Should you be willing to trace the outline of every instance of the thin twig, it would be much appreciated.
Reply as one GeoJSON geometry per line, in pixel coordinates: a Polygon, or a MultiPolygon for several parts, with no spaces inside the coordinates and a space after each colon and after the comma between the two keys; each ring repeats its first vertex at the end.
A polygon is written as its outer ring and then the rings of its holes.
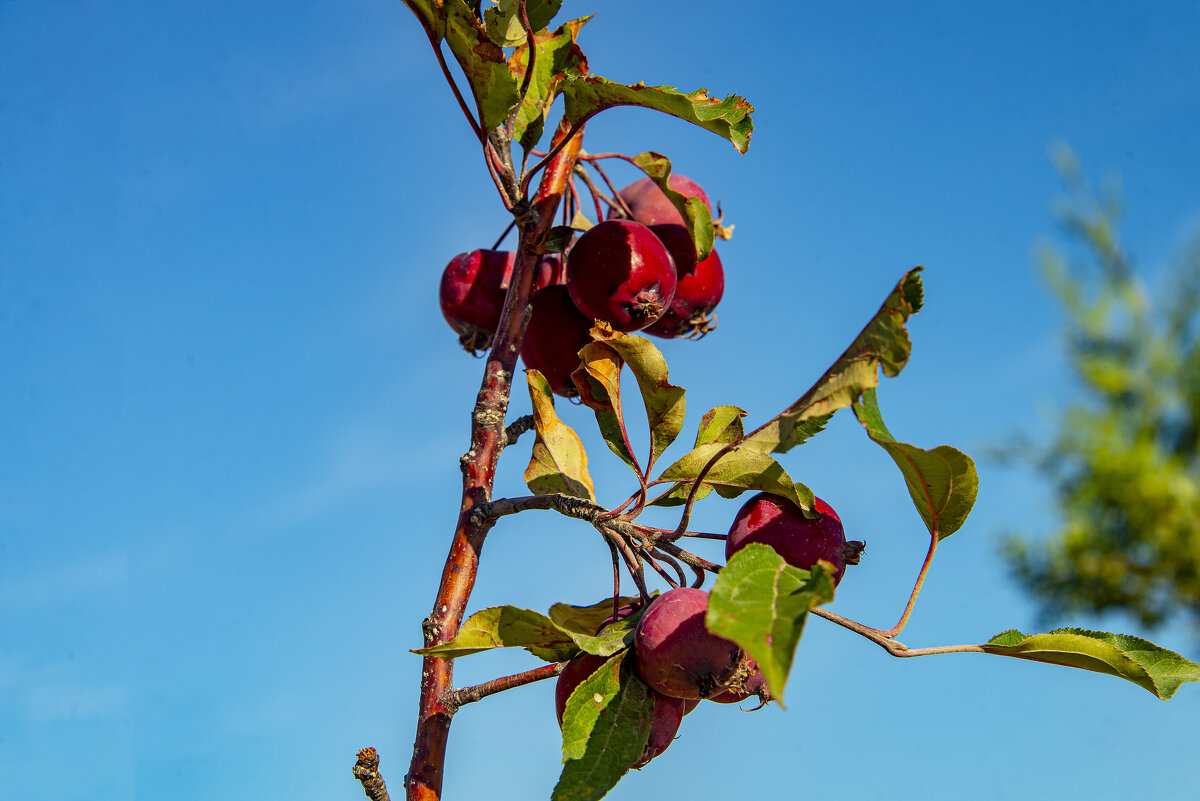
{"type": "Polygon", "coordinates": [[[523,415],[507,426],[504,430],[500,445],[502,447],[507,447],[516,443],[520,436],[524,433],[531,430],[535,427],[535,422],[532,415],[523,415]]]}
{"type": "Polygon", "coordinates": [[[707,571],[716,574],[721,568],[721,566],[690,553],[669,542],[657,542],[654,547],[667,553],[686,564],[696,569],[707,571]]]}
{"type": "Polygon", "coordinates": [[[373,801],[390,801],[390,797],[384,780],[379,771],[379,757],[375,748],[369,747],[360,750],[357,754],[357,761],[353,768],[353,775],[362,784],[365,794],[373,801]]]}
{"type": "MultiPolygon", "coordinates": [[[[606,198],[606,202],[609,202],[610,206],[617,208],[628,218],[632,219],[634,215],[632,211],[609,178],[606,172],[594,160],[591,165],[601,177],[609,188],[612,193],[613,197],[611,201],[606,198]]],[[[623,158],[632,162],[628,157],[620,156],[623,158]]]]}
{"type": "Polygon", "coordinates": [[[579,176],[588,188],[593,200],[594,209],[597,216],[597,222],[603,221],[605,215],[601,203],[601,199],[610,206],[615,206],[614,202],[600,190],[596,186],[594,182],[582,166],[576,166],[575,175],[579,176]]]}
{"type": "Polygon", "coordinates": [[[536,66],[537,49],[535,35],[527,14],[527,0],[520,0],[518,10],[520,23],[526,35],[528,51],[528,60],[525,74],[520,92],[520,102],[515,106],[511,115],[514,119],[526,100],[536,66]]]}
{"type": "Polygon", "coordinates": [[[566,135],[552,147],[545,157],[538,161],[524,176],[522,182],[522,189],[526,189],[532,176],[549,164],[584,128],[585,121],[581,121],[570,126],[566,135]]]}
{"type": "Polygon", "coordinates": [[[545,679],[557,677],[565,667],[565,662],[546,665],[517,674],[498,678],[478,685],[457,689],[448,694],[447,703],[456,708],[479,700],[493,694],[545,679]]]}
{"type": "Polygon", "coordinates": [[[678,580],[677,586],[682,586],[687,584],[688,582],[680,563],[670,556],[658,549],[651,549],[650,553],[659,560],[666,562],[676,572],[678,580]]]}
{"type": "Polygon", "coordinates": [[[549,494],[514,498],[503,498],[484,503],[478,504],[472,512],[472,521],[479,525],[489,524],[501,517],[531,510],[553,510],[563,515],[593,522],[597,517],[605,512],[604,508],[584,499],[562,494],[549,494]]]}
{"type": "Polygon", "coordinates": [[[611,553],[614,580],[613,597],[613,609],[612,616],[614,620],[618,619],[621,577],[618,552],[614,544],[606,538],[605,541],[609,548],[611,553]]]}
{"type": "Polygon", "coordinates": [[[497,250],[503,241],[516,225],[515,219],[509,223],[509,224],[491,248],[493,250],[497,250]]]}
{"type": "MultiPolygon", "coordinates": [[[[427,36],[434,51],[438,63],[445,78],[451,89],[453,94],[469,123],[476,138],[482,141],[484,136],[481,126],[469,109],[448,67],[441,49],[440,40],[429,29],[425,28],[427,36]]],[[[424,29],[424,24],[422,17],[413,10],[424,29]]]]}
{"type": "Polygon", "coordinates": [[[981,645],[964,645],[944,646],[916,649],[911,649],[896,640],[881,635],[878,630],[866,626],[820,607],[811,610],[812,613],[859,634],[877,644],[894,657],[902,658],[953,653],[987,653],[981,645]]]}
{"type": "Polygon", "coordinates": [[[682,582],[676,581],[676,579],[670,576],[654,557],[649,549],[642,548],[637,551],[638,555],[643,559],[673,588],[678,588],[681,583],[686,583],[686,581],[682,582]]]}
{"type": "Polygon", "coordinates": [[[513,212],[517,200],[511,196],[503,179],[504,166],[492,142],[488,139],[484,144],[484,158],[489,173],[501,197],[503,204],[508,211],[513,212]]]}

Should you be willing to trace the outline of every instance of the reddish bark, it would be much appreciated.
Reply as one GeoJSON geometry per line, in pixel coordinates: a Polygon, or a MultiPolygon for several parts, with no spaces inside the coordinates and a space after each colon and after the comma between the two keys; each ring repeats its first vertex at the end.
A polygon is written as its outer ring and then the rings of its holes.
{"type": "MultiPolygon", "coordinates": [[[[472,416],[471,445],[462,462],[464,480],[460,514],[432,612],[423,623],[425,647],[449,642],[457,634],[476,578],[481,550],[489,527],[472,524],[471,514],[477,505],[490,501],[497,459],[505,444],[505,418],[513,374],[524,333],[534,277],[542,255],[536,252],[551,226],[581,146],[582,131],[566,144],[546,167],[528,218],[517,220],[521,235],[520,253],[472,416]]],[[[427,656],[423,664],[418,721],[412,761],[405,782],[408,801],[434,801],[440,798],[449,727],[456,707],[451,702],[453,661],[427,656]]],[[[559,124],[552,146],[558,145],[569,132],[569,126],[559,124]]]]}

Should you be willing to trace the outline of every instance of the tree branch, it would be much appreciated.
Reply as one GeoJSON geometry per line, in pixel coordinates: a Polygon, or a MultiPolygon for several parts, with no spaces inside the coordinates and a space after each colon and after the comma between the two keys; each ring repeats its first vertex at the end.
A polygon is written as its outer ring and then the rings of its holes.
{"type": "Polygon", "coordinates": [[[384,780],[378,769],[379,765],[379,757],[375,748],[368,747],[360,750],[357,754],[357,761],[353,769],[354,776],[362,785],[366,795],[373,801],[390,801],[390,797],[384,780]]]}
{"type": "MultiPolygon", "coordinates": [[[[425,647],[448,643],[458,631],[477,575],[480,553],[488,528],[475,523],[474,510],[490,500],[498,458],[502,449],[511,381],[526,326],[536,270],[542,256],[537,252],[551,227],[581,144],[579,136],[566,141],[568,127],[564,121],[555,134],[558,156],[546,167],[537,194],[529,204],[522,198],[516,218],[520,233],[518,257],[472,415],[470,447],[463,459],[463,489],[459,515],[432,612],[422,624],[425,647]]],[[[405,781],[408,801],[434,801],[440,798],[449,727],[456,707],[447,702],[453,686],[453,661],[426,655],[423,664],[418,717],[412,760],[405,781]]]]}
{"type": "Polygon", "coordinates": [[[502,438],[501,447],[507,447],[515,443],[522,434],[533,429],[535,425],[534,419],[532,415],[525,415],[518,418],[506,427],[502,438]]]}
{"type": "Polygon", "coordinates": [[[566,663],[559,663],[547,665],[517,674],[498,678],[481,684],[455,690],[448,695],[448,702],[457,708],[474,702],[493,694],[545,679],[557,677],[565,667],[566,663]]]}

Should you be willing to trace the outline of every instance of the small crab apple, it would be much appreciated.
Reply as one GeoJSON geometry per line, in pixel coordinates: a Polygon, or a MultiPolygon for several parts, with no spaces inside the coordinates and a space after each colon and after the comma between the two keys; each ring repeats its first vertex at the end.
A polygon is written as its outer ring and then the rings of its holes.
{"type": "MultiPolygon", "coordinates": [[[[516,253],[510,251],[476,250],[456,255],[444,269],[439,288],[439,302],[444,317],[457,334],[464,349],[473,352],[489,347],[498,325],[507,291],[516,262],[516,253]]],[[[539,264],[534,280],[535,289],[563,282],[565,269],[561,256],[552,254],[544,257],[539,264]]]]}
{"type": "Polygon", "coordinates": [[[591,339],[589,332],[593,324],[592,320],[581,313],[571,301],[566,285],[556,284],[539,289],[533,296],[531,314],[521,349],[521,357],[527,367],[539,370],[546,378],[553,392],[564,397],[576,397],[579,393],[571,379],[571,374],[582,363],[578,353],[591,339]]]}
{"type": "Polygon", "coordinates": [[[511,251],[477,250],[455,256],[446,267],[442,275],[439,292],[440,307],[445,318],[458,335],[464,348],[472,352],[488,347],[498,324],[509,278],[517,255],[511,251]]]}
{"type": "MultiPolygon", "coordinates": [[[[632,213],[634,219],[648,226],[663,224],[684,225],[684,218],[653,179],[646,177],[631,184],[620,191],[621,198],[632,213]]],[[[711,203],[705,191],[692,179],[680,174],[672,174],[667,182],[672,190],[685,196],[699,198],[711,212],[711,203]]]]}
{"type": "Polygon", "coordinates": [[[840,518],[830,506],[820,498],[816,498],[813,508],[820,516],[810,520],[797,505],[783,497],[763,492],[753,497],[745,503],[736,516],[726,539],[726,559],[750,543],[766,544],[776,550],[785,561],[798,568],[809,569],[820,559],[830,563],[836,568],[833,578],[835,586],[840,582],[848,565],[858,564],[865,543],[854,541],[847,542],[840,518]]]}
{"type": "MultiPolygon", "coordinates": [[[[653,700],[649,737],[641,757],[632,767],[641,768],[667,748],[676,736],[689,702],[663,695],[652,690],[653,700]]],[[[567,702],[575,688],[606,662],[606,657],[589,654],[581,654],[568,662],[558,679],[555,690],[555,706],[560,729],[567,702]]]]}
{"type": "Polygon", "coordinates": [[[671,304],[661,317],[645,329],[647,333],[663,337],[700,337],[717,327],[712,312],[723,297],[724,277],[722,262],[714,248],[704,260],[697,263],[693,241],[683,226],[671,224],[649,226],[671,253],[677,269],[677,284],[675,294],[671,304]]]}
{"type": "Polygon", "coordinates": [[[704,624],[708,603],[708,593],[700,589],[676,588],[664,593],[653,600],[639,621],[635,634],[634,645],[639,673],[651,688],[665,695],[683,699],[703,699],[719,694],[751,673],[748,660],[737,644],[709,632],[704,624]]]}
{"type": "Polygon", "coordinates": [[[582,234],[573,246],[567,259],[566,282],[571,298],[583,315],[608,322],[616,331],[631,332],[644,328],[659,318],[669,306],[674,296],[677,280],[675,265],[666,247],[645,225],[630,220],[609,220],[600,223],[582,234]]]}

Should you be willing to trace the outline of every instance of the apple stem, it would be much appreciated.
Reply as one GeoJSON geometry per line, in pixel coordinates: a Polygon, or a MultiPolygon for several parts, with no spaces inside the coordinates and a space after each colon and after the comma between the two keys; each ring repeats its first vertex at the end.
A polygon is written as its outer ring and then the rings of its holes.
{"type": "Polygon", "coordinates": [[[857,622],[822,608],[818,607],[811,610],[812,614],[819,616],[856,633],[879,645],[892,656],[899,658],[955,653],[987,653],[986,649],[979,645],[959,645],[912,649],[888,636],[884,636],[880,630],[865,626],[857,622]]]}

